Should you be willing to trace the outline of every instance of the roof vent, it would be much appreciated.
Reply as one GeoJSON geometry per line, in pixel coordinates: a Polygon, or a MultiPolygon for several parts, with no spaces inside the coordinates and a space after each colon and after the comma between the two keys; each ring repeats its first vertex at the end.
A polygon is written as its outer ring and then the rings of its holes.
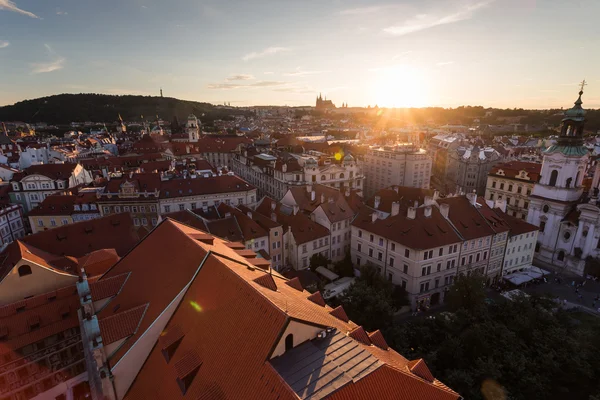
{"type": "Polygon", "coordinates": [[[361,343],[365,344],[366,345],[371,345],[371,342],[366,332],[362,326],[360,326],[355,329],[349,333],[349,336],[361,343]]]}
{"type": "Polygon", "coordinates": [[[426,364],[423,359],[414,360],[409,362],[408,366],[410,371],[414,374],[423,379],[432,383],[434,382],[434,378],[426,364]]]}
{"type": "Polygon", "coordinates": [[[369,332],[368,336],[373,345],[374,345],[384,350],[387,350],[389,346],[388,347],[387,343],[384,338],[382,333],[378,330],[375,331],[370,333],[369,332]]]}
{"type": "Polygon", "coordinates": [[[172,327],[168,328],[161,333],[160,343],[162,346],[162,353],[167,363],[171,360],[176,350],[180,344],[184,336],[184,334],[179,325],[173,325],[172,327]]]}
{"type": "Polygon", "coordinates": [[[296,277],[292,279],[285,282],[285,284],[301,292],[303,291],[303,288],[301,283],[298,277],[296,277]]]}
{"type": "Polygon", "coordinates": [[[325,307],[325,302],[320,292],[318,291],[308,296],[308,300],[320,306],[325,307]]]}
{"type": "Polygon", "coordinates": [[[345,322],[347,322],[350,320],[349,319],[345,311],[341,305],[329,312],[329,313],[336,318],[345,322]]]}
{"type": "Polygon", "coordinates": [[[256,278],[252,281],[262,286],[273,291],[277,291],[277,286],[271,274],[263,274],[263,275],[256,278]]]}
{"type": "Polygon", "coordinates": [[[202,363],[198,354],[195,350],[191,350],[184,355],[174,366],[175,370],[177,374],[177,382],[183,395],[185,394],[190,387],[202,363]]]}

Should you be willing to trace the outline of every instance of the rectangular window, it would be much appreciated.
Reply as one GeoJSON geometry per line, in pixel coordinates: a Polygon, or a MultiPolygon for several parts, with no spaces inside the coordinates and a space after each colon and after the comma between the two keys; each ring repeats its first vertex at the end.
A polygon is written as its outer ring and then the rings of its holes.
{"type": "Polygon", "coordinates": [[[145,206],[140,206],[140,211],[141,213],[145,213],[146,211],[145,206]]]}
{"type": "Polygon", "coordinates": [[[393,267],[394,265],[394,258],[392,257],[390,257],[389,263],[390,267],[393,267]]]}
{"type": "Polygon", "coordinates": [[[109,207],[103,207],[103,212],[106,214],[110,213],[109,212],[109,207]]]}
{"type": "Polygon", "coordinates": [[[148,224],[148,222],[146,218],[142,218],[141,222],[143,226],[147,226],[148,224]]]}
{"type": "Polygon", "coordinates": [[[361,238],[362,238],[362,232],[360,229],[358,232],[358,237],[361,238]]]}
{"type": "Polygon", "coordinates": [[[435,288],[438,288],[439,286],[439,278],[436,278],[435,281],[435,288]]]}
{"type": "Polygon", "coordinates": [[[56,226],[56,221],[53,219],[50,220],[50,225],[52,226],[56,226]]]}
{"type": "Polygon", "coordinates": [[[405,249],[405,257],[408,258],[410,257],[410,251],[409,249],[405,249]]]}
{"type": "Polygon", "coordinates": [[[374,241],[374,235],[371,234],[370,237],[370,242],[373,243],[374,241]]]}
{"type": "Polygon", "coordinates": [[[405,264],[403,266],[403,273],[406,274],[408,273],[408,266],[409,265],[405,264]]]}
{"type": "Polygon", "coordinates": [[[134,218],[134,224],[135,226],[139,226],[140,224],[140,220],[138,218],[134,218]]]}
{"type": "Polygon", "coordinates": [[[437,266],[437,272],[440,272],[441,270],[441,268],[442,264],[440,263],[438,263],[437,266]]]}
{"type": "Polygon", "coordinates": [[[395,246],[396,248],[395,243],[391,243],[391,250],[394,251],[395,251],[395,246]]]}
{"type": "Polygon", "coordinates": [[[44,223],[43,225],[43,220],[38,220],[38,226],[43,227],[44,223]]]}
{"type": "Polygon", "coordinates": [[[170,205],[165,205],[164,207],[165,213],[169,213],[171,210],[170,205]]]}
{"type": "Polygon", "coordinates": [[[422,269],[422,276],[425,276],[427,271],[427,269],[428,268],[424,267],[422,269]]]}
{"type": "Polygon", "coordinates": [[[443,248],[440,248],[439,251],[438,256],[443,256],[443,248]]]}
{"type": "Polygon", "coordinates": [[[152,218],[152,226],[156,226],[157,224],[157,220],[156,218],[152,218]]]}
{"type": "Polygon", "coordinates": [[[68,224],[68,220],[66,219],[62,219],[62,223],[63,225],[67,225],[68,224]]]}
{"type": "Polygon", "coordinates": [[[302,246],[302,252],[303,254],[307,253],[307,246],[308,245],[304,244],[302,246]]]}
{"type": "Polygon", "coordinates": [[[472,264],[473,260],[473,255],[469,255],[469,264],[472,264]]]}
{"type": "Polygon", "coordinates": [[[486,260],[487,256],[487,251],[483,253],[483,260],[486,260]]]}
{"type": "Polygon", "coordinates": [[[184,211],[185,209],[185,205],[183,204],[179,204],[179,211],[184,211]]]}
{"type": "Polygon", "coordinates": [[[383,242],[384,242],[382,238],[380,238],[379,241],[379,246],[383,246],[383,242]]]}
{"type": "Polygon", "coordinates": [[[465,264],[465,257],[462,257],[461,261],[461,265],[464,266],[465,264]]]}
{"type": "Polygon", "coordinates": [[[401,286],[402,288],[406,289],[407,283],[407,281],[403,280],[402,279],[401,286]]]}
{"type": "Polygon", "coordinates": [[[383,254],[381,253],[383,252],[378,252],[378,260],[381,261],[382,261],[383,254]]]}
{"type": "Polygon", "coordinates": [[[476,262],[478,262],[480,258],[480,253],[477,253],[476,256],[476,262]]]}
{"type": "Polygon", "coordinates": [[[540,221],[539,231],[543,233],[545,229],[546,222],[544,221],[540,221]]]}
{"type": "Polygon", "coordinates": [[[358,252],[361,252],[362,247],[361,243],[358,243],[357,248],[358,252]]]}
{"type": "Polygon", "coordinates": [[[373,250],[371,247],[368,252],[369,256],[372,257],[373,257],[373,250]]]}
{"type": "Polygon", "coordinates": [[[132,212],[137,213],[138,211],[138,207],[136,206],[132,206],[132,212]]]}

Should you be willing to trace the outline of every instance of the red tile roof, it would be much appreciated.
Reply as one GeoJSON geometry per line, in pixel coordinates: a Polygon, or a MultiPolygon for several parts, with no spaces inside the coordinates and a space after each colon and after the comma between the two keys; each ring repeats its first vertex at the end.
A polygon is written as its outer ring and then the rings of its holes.
{"type": "Polygon", "coordinates": [[[510,236],[518,235],[526,233],[538,231],[540,227],[528,223],[524,220],[508,215],[498,208],[494,209],[495,213],[501,217],[505,222],[508,226],[510,230],[510,236]]]}
{"type": "Polygon", "coordinates": [[[105,318],[98,321],[102,334],[103,344],[106,345],[113,343],[121,339],[126,338],[136,333],[142,319],[148,307],[148,304],[144,304],[105,318]]]}
{"type": "Polygon", "coordinates": [[[53,254],[60,255],[68,255],[76,257],[81,257],[93,251],[103,249],[115,249],[117,253],[122,256],[128,252],[141,238],[136,230],[129,213],[122,213],[62,226],[49,230],[26,236],[20,239],[25,243],[53,254]]]}
{"type": "MultiPolygon", "coordinates": [[[[167,219],[98,281],[130,271],[130,276],[118,295],[99,314],[100,319],[114,315],[115,304],[124,310],[148,303],[148,308],[136,332],[127,340],[110,361],[112,366],[124,357],[135,356],[127,352],[140,336],[140,332],[145,332],[185,287],[183,297],[155,346],[146,354],[137,355],[145,358],[145,363],[125,395],[126,400],[157,398],[182,399],[205,399],[212,398],[276,400],[297,399],[296,395],[268,361],[275,345],[291,319],[320,327],[333,327],[344,334],[360,335],[361,330],[351,321],[345,322],[329,314],[331,308],[311,302],[308,293],[286,284],[287,280],[276,273],[270,274],[252,266],[218,237],[210,244],[194,239],[200,233],[194,229],[167,219]],[[169,363],[162,353],[168,343],[180,343],[171,351],[169,363]],[[273,280],[276,290],[263,283],[264,276],[273,280]],[[260,326],[260,335],[250,334],[255,326],[260,326]],[[185,378],[184,395],[179,383],[185,378]],[[164,246],[171,250],[165,253],[164,246]]],[[[355,382],[349,382],[332,394],[332,398],[391,398],[438,399],[458,399],[458,395],[446,388],[424,381],[408,371],[406,359],[390,349],[384,350],[372,344],[363,329],[367,344],[355,343],[384,364],[355,382]],[[395,390],[395,397],[391,395],[390,386],[395,390]]]]}
{"type": "Polygon", "coordinates": [[[460,196],[451,198],[439,199],[438,203],[443,204],[447,204],[450,206],[449,211],[449,218],[455,228],[465,240],[470,240],[489,236],[494,234],[493,230],[488,224],[485,219],[470,202],[466,196],[460,196]]]}
{"type": "Polygon", "coordinates": [[[307,299],[316,304],[322,307],[325,307],[326,304],[320,292],[318,291],[314,293],[307,297],[307,299]]]}
{"type": "MultiPolygon", "coordinates": [[[[352,225],[366,232],[373,233],[412,249],[418,249],[433,248],[461,242],[462,240],[450,223],[446,220],[435,206],[431,206],[431,216],[425,217],[425,208],[419,208],[415,210],[416,215],[415,219],[407,218],[407,210],[400,210],[399,214],[395,216],[390,216],[385,219],[378,219],[373,222],[372,217],[373,211],[364,208],[355,219],[352,225]]],[[[452,207],[449,212],[452,213],[452,207]]]]}
{"type": "Polygon", "coordinates": [[[360,326],[355,329],[349,333],[349,337],[350,336],[356,340],[366,345],[371,345],[371,342],[366,332],[362,326],[360,326]]]}
{"type": "Polygon", "coordinates": [[[18,181],[22,179],[26,176],[36,175],[41,175],[46,176],[54,180],[63,180],[68,181],[73,172],[78,164],[70,163],[66,163],[62,164],[45,164],[33,165],[27,168],[22,172],[18,173],[13,176],[13,180],[18,181]]]}
{"type": "Polygon", "coordinates": [[[424,359],[414,360],[409,362],[408,366],[410,371],[416,375],[428,381],[433,383],[434,378],[429,369],[426,365],[424,359]]]}
{"type": "Polygon", "coordinates": [[[541,168],[542,164],[538,163],[518,161],[511,161],[497,164],[490,170],[489,175],[493,175],[512,179],[516,179],[527,182],[528,180],[520,179],[516,178],[520,175],[521,171],[526,171],[531,182],[538,182],[540,178],[541,174],[541,168]],[[498,173],[501,169],[505,175],[498,175],[498,173]]]}
{"type": "Polygon", "coordinates": [[[403,210],[414,206],[415,200],[421,206],[424,202],[426,196],[433,197],[434,193],[434,190],[409,187],[394,186],[389,188],[379,190],[376,194],[366,201],[366,205],[372,208],[375,208],[375,197],[379,195],[380,203],[376,209],[382,211],[389,213],[391,212],[392,204],[394,202],[400,202],[400,209],[403,210]]]}
{"type": "Polygon", "coordinates": [[[301,292],[303,291],[303,289],[302,285],[297,277],[294,278],[287,281],[286,282],[287,285],[301,292]]]}
{"type": "Polygon", "coordinates": [[[331,315],[345,322],[347,322],[350,320],[349,319],[345,311],[341,305],[330,311],[330,313],[331,315]]]}
{"type": "Polygon", "coordinates": [[[370,341],[376,346],[384,350],[387,350],[388,348],[387,342],[385,340],[382,333],[381,333],[379,329],[375,331],[368,334],[370,341]]]}
{"type": "Polygon", "coordinates": [[[250,191],[256,188],[238,177],[229,175],[223,175],[215,177],[188,179],[173,179],[166,181],[162,181],[160,185],[160,199],[181,197],[223,193],[232,193],[250,191]]]}

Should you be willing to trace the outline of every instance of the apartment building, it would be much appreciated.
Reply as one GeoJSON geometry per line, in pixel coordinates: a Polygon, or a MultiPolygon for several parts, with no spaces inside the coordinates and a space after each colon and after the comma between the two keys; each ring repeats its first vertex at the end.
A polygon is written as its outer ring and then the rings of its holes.
{"type": "Polygon", "coordinates": [[[495,165],[490,171],[488,175],[486,187],[485,198],[489,200],[505,200],[508,215],[526,220],[528,212],[530,198],[535,184],[539,182],[541,175],[541,163],[526,162],[520,161],[510,161],[495,165]]]}
{"type": "Polygon", "coordinates": [[[510,228],[510,232],[505,251],[502,273],[503,276],[522,271],[532,265],[534,255],[535,255],[539,227],[528,223],[520,218],[505,214],[501,216],[510,228]]]}
{"type": "Polygon", "coordinates": [[[91,173],[84,169],[82,165],[69,163],[67,164],[47,164],[33,165],[20,173],[15,173],[11,182],[12,188],[10,195],[11,203],[22,205],[23,209],[26,214],[41,203],[46,197],[77,186],[89,184],[93,181],[93,177],[91,173]]]}
{"type": "Polygon", "coordinates": [[[427,149],[432,159],[431,186],[443,193],[449,193],[449,189],[446,182],[447,171],[450,161],[449,154],[456,151],[460,142],[458,136],[446,134],[433,136],[429,141],[427,149]]]}
{"type": "Polygon", "coordinates": [[[357,191],[351,192],[348,187],[343,193],[336,189],[319,184],[300,187],[291,187],[281,201],[282,204],[292,207],[298,206],[300,211],[311,217],[317,223],[328,229],[330,233],[331,253],[330,259],[333,261],[338,261],[344,258],[346,253],[350,250],[351,238],[351,230],[350,225],[357,211],[352,206],[351,196],[358,196],[357,191]]]}
{"type": "Polygon", "coordinates": [[[244,213],[261,227],[268,232],[268,243],[269,247],[267,252],[271,260],[272,267],[279,271],[285,266],[284,262],[285,258],[285,248],[283,224],[277,221],[277,216],[274,211],[274,207],[275,203],[271,203],[272,211],[269,217],[255,211],[244,205],[237,206],[238,209],[244,213]]]}
{"type": "MultiPolygon", "coordinates": [[[[451,223],[463,240],[460,252],[460,257],[458,265],[458,273],[468,275],[476,272],[483,276],[486,276],[489,263],[493,240],[495,232],[478,210],[477,201],[477,197],[474,193],[470,193],[465,196],[461,196],[436,200],[440,206],[440,211],[444,207],[442,213],[451,223]]],[[[509,233],[505,232],[499,235],[502,238],[509,233]]]]}
{"type": "Polygon", "coordinates": [[[362,170],[353,156],[347,153],[339,163],[335,158],[316,151],[310,151],[304,154],[283,154],[279,156],[257,152],[256,148],[247,148],[235,156],[233,163],[233,172],[240,176],[258,188],[259,196],[267,196],[277,199],[281,199],[291,187],[312,184],[322,184],[343,191],[348,188],[362,194],[364,178],[362,170]]]}
{"type": "Polygon", "coordinates": [[[482,197],[476,198],[476,208],[483,217],[494,232],[490,253],[488,266],[486,274],[487,278],[487,283],[496,283],[502,278],[502,269],[505,251],[509,237],[511,226],[507,223],[504,212],[505,201],[487,201],[482,197]]]}
{"type": "Polygon", "coordinates": [[[428,198],[426,203],[402,207],[400,202],[392,202],[391,212],[381,218],[379,211],[363,208],[352,224],[352,259],[355,265],[374,265],[380,273],[393,283],[402,287],[406,290],[413,309],[422,306],[436,305],[443,301],[445,293],[456,276],[462,240],[444,215],[444,209],[448,206],[435,207],[432,199],[428,198]]]}
{"type": "Polygon", "coordinates": [[[470,193],[474,192],[481,196],[485,194],[487,178],[488,174],[495,164],[502,160],[501,154],[493,148],[489,147],[481,147],[470,145],[468,146],[460,146],[454,151],[450,152],[446,178],[446,185],[449,193],[470,193]]]}
{"type": "Polygon", "coordinates": [[[32,233],[54,228],[58,226],[66,225],[81,221],[100,217],[100,211],[97,205],[97,196],[95,192],[83,193],[76,195],[53,195],[46,197],[42,203],[29,212],[28,217],[32,233]]]}
{"type": "Polygon", "coordinates": [[[277,203],[271,199],[266,197],[261,200],[255,211],[265,216],[270,215],[283,225],[284,239],[284,265],[289,266],[297,270],[305,269],[309,267],[311,257],[316,254],[320,254],[329,260],[331,256],[330,237],[330,230],[316,222],[310,217],[301,212],[299,206],[289,206],[277,203]]]}
{"type": "Polygon", "coordinates": [[[176,211],[204,209],[223,203],[230,206],[246,205],[251,208],[256,207],[257,197],[257,189],[253,186],[236,176],[230,175],[221,175],[212,177],[189,179],[183,179],[177,178],[160,181],[160,187],[159,204],[161,213],[168,213],[176,211]]]}
{"type": "Polygon", "coordinates": [[[395,146],[373,147],[369,149],[364,157],[363,167],[366,178],[365,197],[371,197],[379,190],[394,185],[429,189],[430,183],[432,161],[426,150],[420,148],[412,144],[400,144],[395,146]]]}
{"type": "Polygon", "coordinates": [[[2,248],[16,240],[25,236],[26,230],[25,218],[23,214],[23,210],[21,206],[17,204],[0,204],[0,247],[2,248]]]}

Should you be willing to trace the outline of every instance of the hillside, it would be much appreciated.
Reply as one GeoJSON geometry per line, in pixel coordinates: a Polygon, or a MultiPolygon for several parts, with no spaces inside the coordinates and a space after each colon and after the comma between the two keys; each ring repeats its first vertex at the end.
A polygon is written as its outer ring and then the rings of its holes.
{"type": "Polygon", "coordinates": [[[9,106],[0,107],[0,121],[45,122],[51,124],[65,124],[75,121],[79,122],[90,121],[96,122],[103,121],[116,121],[119,113],[125,121],[139,121],[142,114],[145,119],[152,120],[158,115],[164,120],[171,121],[175,115],[181,121],[185,120],[191,112],[200,118],[204,114],[202,121],[207,122],[230,115],[244,112],[235,110],[221,110],[208,103],[181,100],[174,98],[127,95],[123,96],[94,94],[61,94],[30,100],[25,100],[9,106]]]}

